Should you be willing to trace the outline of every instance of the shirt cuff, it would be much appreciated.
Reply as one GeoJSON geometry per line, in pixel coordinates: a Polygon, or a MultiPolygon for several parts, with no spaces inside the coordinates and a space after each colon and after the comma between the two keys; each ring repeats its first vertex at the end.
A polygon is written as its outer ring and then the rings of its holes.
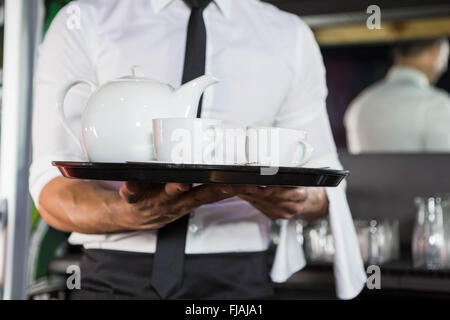
{"type": "Polygon", "coordinates": [[[38,207],[40,194],[45,185],[55,178],[61,176],[61,174],[57,168],[50,168],[44,172],[38,175],[40,176],[31,177],[31,174],[30,177],[30,183],[29,188],[32,199],[37,208],[38,207]]]}

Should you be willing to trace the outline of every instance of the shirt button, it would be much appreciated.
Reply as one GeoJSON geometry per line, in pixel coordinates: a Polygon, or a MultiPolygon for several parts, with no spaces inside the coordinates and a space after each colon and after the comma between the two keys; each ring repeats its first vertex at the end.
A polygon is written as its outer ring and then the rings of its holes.
{"type": "Polygon", "coordinates": [[[189,232],[194,233],[196,233],[198,230],[199,229],[197,225],[195,224],[190,224],[188,230],[189,228],[189,232]]]}

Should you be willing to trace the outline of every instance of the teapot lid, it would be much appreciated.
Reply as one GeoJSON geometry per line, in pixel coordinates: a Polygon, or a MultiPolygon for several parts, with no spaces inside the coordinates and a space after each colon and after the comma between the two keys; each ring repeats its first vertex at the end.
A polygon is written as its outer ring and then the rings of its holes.
{"type": "Polygon", "coordinates": [[[115,80],[116,81],[126,80],[141,81],[153,81],[152,79],[146,78],[142,69],[140,66],[134,65],[132,68],[132,74],[130,75],[121,77],[115,80]]]}

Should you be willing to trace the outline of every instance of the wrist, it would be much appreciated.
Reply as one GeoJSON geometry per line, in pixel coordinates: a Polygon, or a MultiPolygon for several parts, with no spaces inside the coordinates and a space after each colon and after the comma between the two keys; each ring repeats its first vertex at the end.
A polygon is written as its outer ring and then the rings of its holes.
{"type": "Polygon", "coordinates": [[[321,188],[321,201],[322,207],[320,211],[323,215],[324,216],[328,216],[329,212],[329,201],[326,190],[325,188],[321,188]]]}
{"type": "Polygon", "coordinates": [[[329,210],[329,203],[327,194],[325,188],[307,188],[308,191],[307,204],[304,211],[300,214],[300,218],[301,218],[307,221],[313,221],[325,218],[328,214],[329,210]]]}

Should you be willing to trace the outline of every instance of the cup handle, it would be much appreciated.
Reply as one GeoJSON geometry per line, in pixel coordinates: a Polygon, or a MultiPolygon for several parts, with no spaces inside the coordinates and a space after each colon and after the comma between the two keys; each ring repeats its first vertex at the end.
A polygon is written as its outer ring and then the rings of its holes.
{"type": "Polygon", "coordinates": [[[303,156],[300,162],[299,166],[301,166],[308,162],[310,159],[314,150],[314,149],[311,144],[304,140],[298,140],[299,144],[303,147],[304,153],[303,151],[303,156]]]}
{"type": "Polygon", "coordinates": [[[95,91],[97,87],[94,83],[86,80],[77,80],[79,81],[74,81],[68,84],[61,88],[57,94],[56,101],[56,106],[60,122],[69,135],[84,154],[84,151],[81,142],[77,136],[72,130],[68,124],[65,114],[64,109],[64,101],[67,94],[73,87],[79,84],[86,84],[91,88],[91,93],[95,91]]]}

